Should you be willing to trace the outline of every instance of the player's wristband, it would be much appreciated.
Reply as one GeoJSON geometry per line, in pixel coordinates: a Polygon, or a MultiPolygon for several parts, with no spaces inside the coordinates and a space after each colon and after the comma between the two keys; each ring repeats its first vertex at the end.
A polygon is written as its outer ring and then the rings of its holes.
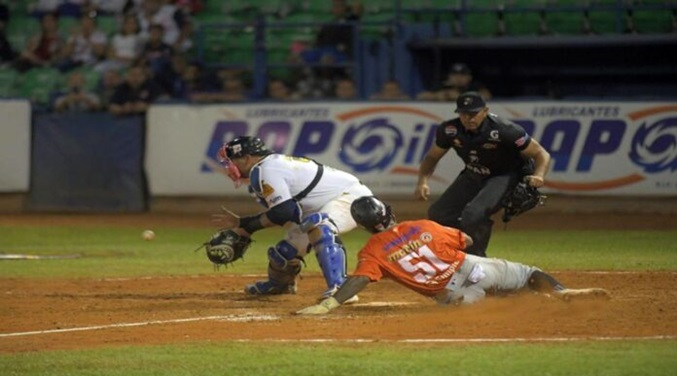
{"type": "Polygon", "coordinates": [[[262,226],[260,215],[255,215],[253,216],[241,217],[239,227],[240,227],[250,234],[252,234],[255,232],[264,228],[263,224],[262,226]]]}

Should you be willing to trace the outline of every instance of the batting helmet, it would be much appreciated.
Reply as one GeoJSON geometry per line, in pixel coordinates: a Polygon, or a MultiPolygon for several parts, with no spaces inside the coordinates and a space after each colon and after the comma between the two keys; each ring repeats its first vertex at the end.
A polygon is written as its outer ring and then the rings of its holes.
{"type": "Polygon", "coordinates": [[[357,199],[351,204],[351,215],[358,225],[371,233],[375,233],[382,232],[390,226],[395,223],[395,218],[389,205],[381,201],[374,196],[365,196],[357,199]]]}

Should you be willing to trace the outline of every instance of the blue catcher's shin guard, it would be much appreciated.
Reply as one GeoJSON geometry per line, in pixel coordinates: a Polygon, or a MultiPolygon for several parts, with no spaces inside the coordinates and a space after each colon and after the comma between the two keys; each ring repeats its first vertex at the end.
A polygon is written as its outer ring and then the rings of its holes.
{"type": "Polygon", "coordinates": [[[302,224],[302,228],[307,232],[313,248],[315,250],[319,265],[322,271],[329,290],[335,290],[345,281],[347,265],[345,249],[341,241],[337,236],[337,231],[334,225],[325,213],[315,213],[305,218],[302,224]]]}

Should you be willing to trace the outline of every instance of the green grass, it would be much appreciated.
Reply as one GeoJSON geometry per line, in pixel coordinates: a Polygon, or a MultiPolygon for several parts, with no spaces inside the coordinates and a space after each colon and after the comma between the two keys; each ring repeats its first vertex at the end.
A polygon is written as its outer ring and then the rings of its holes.
{"type": "MultiPolygon", "coordinates": [[[[213,269],[202,252],[192,252],[211,235],[210,229],[180,228],[156,228],[157,239],[149,242],[141,240],[139,228],[73,227],[0,227],[0,253],[43,255],[80,255],[78,259],[48,260],[0,260],[0,275],[8,277],[76,277],[176,275],[211,273],[213,269]]],[[[677,270],[677,231],[531,231],[503,230],[496,228],[488,255],[538,266],[547,270],[577,269],[594,270],[677,270]]],[[[282,231],[270,229],[257,233],[254,237],[255,242],[242,261],[228,269],[228,273],[265,273],[266,249],[281,239],[282,231]]],[[[354,266],[355,254],[366,239],[367,233],[358,230],[342,237],[349,251],[349,267],[354,266]]],[[[307,271],[319,271],[313,256],[309,256],[307,271]]]]}
{"type": "Polygon", "coordinates": [[[372,343],[360,344],[341,343],[333,344],[237,343],[197,343],[172,346],[153,346],[31,353],[0,357],[0,365],[4,375],[215,375],[313,375],[368,375],[372,376],[417,375],[480,375],[484,376],[503,375],[657,375],[673,375],[677,365],[676,340],[595,343],[505,344],[470,345],[452,344],[445,345],[372,343]]]}

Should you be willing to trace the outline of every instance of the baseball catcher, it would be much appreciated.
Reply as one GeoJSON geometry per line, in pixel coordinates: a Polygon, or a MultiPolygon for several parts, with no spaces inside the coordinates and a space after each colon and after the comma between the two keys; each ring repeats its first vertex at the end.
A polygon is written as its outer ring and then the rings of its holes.
{"type": "Polygon", "coordinates": [[[235,231],[230,229],[223,229],[212,235],[211,239],[203,244],[198,250],[204,247],[208,258],[214,265],[214,269],[218,270],[223,265],[227,266],[237,260],[243,258],[252,241],[250,237],[244,236],[239,234],[235,231]]]}

